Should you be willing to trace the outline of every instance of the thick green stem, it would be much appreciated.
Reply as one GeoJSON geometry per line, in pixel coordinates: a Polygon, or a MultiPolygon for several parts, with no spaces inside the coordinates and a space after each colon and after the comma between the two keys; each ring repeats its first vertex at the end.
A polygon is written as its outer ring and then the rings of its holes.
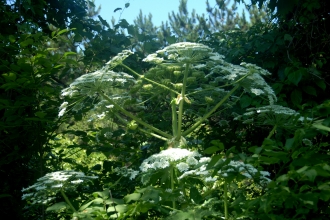
{"type": "Polygon", "coordinates": [[[76,210],[73,206],[71,202],[69,200],[64,191],[61,189],[61,193],[64,199],[68,205],[69,205],[73,212],[76,212],[76,210]]]}
{"type": "Polygon", "coordinates": [[[174,92],[176,94],[180,94],[177,91],[173,90],[170,88],[162,84],[156,82],[152,80],[147,78],[143,75],[139,74],[124,64],[120,63],[122,64],[119,64],[128,70],[135,75],[141,78],[142,79],[147,81],[162,88],[167,90],[171,92],[174,92]]]}
{"type": "Polygon", "coordinates": [[[178,125],[177,118],[177,113],[175,99],[175,95],[172,91],[171,94],[171,102],[172,118],[172,130],[174,138],[176,136],[177,136],[178,127],[176,126],[178,125]]]}
{"type": "Polygon", "coordinates": [[[113,101],[106,95],[101,91],[98,91],[101,96],[112,104],[115,108],[119,110],[125,115],[130,118],[134,120],[138,123],[161,135],[171,140],[172,136],[152,126],[147,123],[146,123],[123,108],[113,101]]]}
{"type": "MultiPolygon", "coordinates": [[[[175,166],[171,165],[170,170],[171,187],[172,193],[174,190],[174,167],[175,166]]],[[[176,203],[174,199],[172,202],[172,205],[173,209],[176,209],[176,203]]]]}
{"type": "Polygon", "coordinates": [[[180,96],[182,97],[178,97],[181,99],[179,103],[178,121],[178,123],[177,130],[178,128],[176,139],[179,140],[181,139],[181,133],[183,113],[183,108],[185,100],[185,96],[187,80],[188,75],[189,71],[190,65],[189,63],[186,63],[185,71],[184,73],[183,84],[180,96]]]}
{"type": "Polygon", "coordinates": [[[225,96],[225,97],[206,114],[200,119],[191,127],[182,134],[184,136],[186,136],[192,132],[199,126],[203,123],[202,122],[212,115],[231,95],[241,86],[237,85],[225,96]]]}
{"type": "Polygon", "coordinates": [[[227,199],[228,201],[227,193],[228,189],[227,188],[227,184],[225,180],[224,185],[224,208],[225,220],[229,219],[228,218],[228,203],[227,199]]]}
{"type": "Polygon", "coordinates": [[[268,136],[266,137],[269,139],[272,137],[275,132],[277,128],[277,126],[276,124],[270,132],[268,136]]]}

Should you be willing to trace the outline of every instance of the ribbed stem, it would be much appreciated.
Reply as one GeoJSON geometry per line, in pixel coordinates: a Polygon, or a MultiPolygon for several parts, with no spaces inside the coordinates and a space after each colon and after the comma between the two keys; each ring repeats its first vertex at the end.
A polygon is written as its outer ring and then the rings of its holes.
{"type": "Polygon", "coordinates": [[[177,112],[175,100],[175,95],[172,91],[171,94],[171,102],[172,118],[172,130],[174,138],[176,135],[177,137],[178,126],[177,128],[178,124],[177,117],[177,112]]]}
{"type": "Polygon", "coordinates": [[[177,91],[173,90],[170,88],[164,85],[159,83],[147,78],[143,75],[139,74],[124,64],[120,63],[122,64],[119,64],[128,70],[135,75],[141,78],[142,79],[147,81],[162,88],[174,93],[179,94],[177,91]]]}
{"type": "Polygon", "coordinates": [[[225,180],[224,185],[224,206],[225,220],[229,219],[228,218],[228,203],[227,199],[228,201],[227,192],[227,184],[225,180]]]}
{"type": "MultiPolygon", "coordinates": [[[[171,187],[172,193],[174,190],[174,167],[175,166],[171,165],[170,170],[171,187]]],[[[174,199],[172,202],[172,208],[175,209],[176,209],[176,203],[174,199]]]]}
{"type": "Polygon", "coordinates": [[[266,137],[269,139],[272,137],[275,132],[277,128],[277,126],[276,124],[270,132],[268,136],[266,137]]]}
{"type": "Polygon", "coordinates": [[[186,63],[185,71],[184,73],[183,84],[180,96],[182,97],[178,97],[181,99],[179,105],[178,120],[178,124],[177,129],[178,129],[177,133],[176,140],[180,140],[181,138],[182,121],[183,113],[183,108],[185,100],[185,96],[187,80],[188,75],[189,71],[190,65],[189,63],[186,63]]]}
{"type": "Polygon", "coordinates": [[[61,193],[64,199],[68,205],[69,205],[73,212],[76,212],[76,210],[72,204],[69,200],[64,191],[61,189],[61,193]]]}

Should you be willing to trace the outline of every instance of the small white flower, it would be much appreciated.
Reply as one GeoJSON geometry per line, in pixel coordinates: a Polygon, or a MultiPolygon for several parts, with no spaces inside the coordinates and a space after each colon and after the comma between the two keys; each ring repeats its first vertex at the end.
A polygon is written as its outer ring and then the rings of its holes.
{"type": "Polygon", "coordinates": [[[60,188],[64,185],[62,184],[56,184],[58,185],[53,185],[52,188],[60,188]]]}
{"type": "Polygon", "coordinates": [[[258,96],[264,93],[264,91],[260,89],[257,89],[253,88],[252,87],[251,92],[258,96]]]}
{"type": "Polygon", "coordinates": [[[172,189],[169,189],[169,188],[165,190],[165,192],[172,193],[172,189]]]}
{"type": "Polygon", "coordinates": [[[106,115],[104,111],[102,114],[96,115],[98,119],[103,119],[105,116],[106,115]]]}
{"type": "Polygon", "coordinates": [[[67,107],[68,103],[69,102],[63,102],[59,108],[62,109],[67,107]]]}
{"type": "Polygon", "coordinates": [[[214,182],[218,179],[215,177],[210,177],[212,176],[205,178],[205,182],[214,182]]]}
{"type": "Polygon", "coordinates": [[[176,165],[176,166],[180,172],[183,172],[188,170],[189,169],[189,165],[187,163],[181,162],[180,163],[176,165]]]}
{"type": "Polygon", "coordinates": [[[84,181],[80,179],[72,181],[71,182],[71,183],[76,184],[82,183],[84,181]]]}
{"type": "Polygon", "coordinates": [[[35,188],[38,192],[39,191],[43,190],[47,188],[46,186],[38,186],[35,188]]]}
{"type": "Polygon", "coordinates": [[[198,160],[197,160],[193,157],[188,157],[186,161],[189,165],[197,165],[198,164],[198,160]]]}
{"type": "Polygon", "coordinates": [[[164,59],[156,56],[158,55],[154,53],[155,54],[150,54],[145,58],[141,61],[145,62],[149,62],[151,63],[158,64],[162,63],[164,59]]]}
{"type": "Polygon", "coordinates": [[[135,179],[135,178],[139,173],[139,171],[133,171],[132,173],[131,171],[130,180],[135,179]]]}
{"type": "Polygon", "coordinates": [[[66,108],[62,108],[64,109],[61,109],[58,115],[58,117],[59,117],[63,116],[66,110],[66,108]]]}
{"type": "Polygon", "coordinates": [[[202,157],[201,159],[200,157],[199,163],[206,163],[211,161],[211,158],[209,157],[202,157]]]}
{"type": "Polygon", "coordinates": [[[260,171],[260,174],[263,176],[270,176],[270,173],[267,171],[260,171]]]}

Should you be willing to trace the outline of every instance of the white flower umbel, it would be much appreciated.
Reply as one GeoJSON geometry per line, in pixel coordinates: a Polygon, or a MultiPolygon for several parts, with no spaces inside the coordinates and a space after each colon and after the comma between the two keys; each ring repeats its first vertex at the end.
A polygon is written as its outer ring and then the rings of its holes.
{"type": "MultiPolygon", "coordinates": [[[[92,102],[95,106],[99,104],[98,103],[103,101],[99,95],[100,90],[101,91],[112,99],[117,101],[116,102],[132,98],[128,93],[129,88],[136,83],[135,78],[126,73],[122,72],[116,72],[112,71],[107,67],[103,67],[102,69],[94,72],[85,74],[79,77],[72,82],[68,88],[63,89],[61,93],[62,97],[74,98],[77,100],[72,107],[72,110],[78,111],[84,107],[84,100],[89,98],[94,100],[92,102]],[[118,97],[118,91],[120,91],[121,96],[118,97]]],[[[64,102],[60,108],[59,117],[63,116],[67,109],[68,102],[64,102]]],[[[110,106],[108,102],[106,106],[110,106]]]]}
{"type": "Polygon", "coordinates": [[[106,63],[110,68],[111,69],[112,69],[123,62],[127,57],[135,53],[129,50],[123,50],[123,51],[117,54],[117,56],[113,57],[110,61],[106,63]]]}
{"type": "Polygon", "coordinates": [[[245,123],[253,123],[259,126],[264,125],[268,125],[277,126],[278,128],[291,129],[299,125],[299,120],[300,114],[297,112],[289,108],[277,105],[267,105],[269,106],[265,106],[256,108],[248,108],[246,113],[242,115],[235,117],[234,120],[242,120],[244,124],[245,123]]]}
{"type": "MultiPolygon", "coordinates": [[[[271,180],[266,176],[270,176],[270,173],[266,171],[259,171],[254,167],[250,164],[247,164],[241,161],[237,161],[231,160],[228,164],[223,166],[218,172],[218,174],[224,178],[228,177],[229,173],[235,175],[240,174],[245,177],[251,179],[255,179],[253,178],[258,177],[260,179],[259,183],[264,186],[268,184],[271,180]]],[[[225,161],[225,159],[221,159],[218,163],[221,163],[225,161]]]]}
{"type": "Polygon", "coordinates": [[[134,170],[130,168],[124,167],[118,168],[118,167],[113,170],[119,175],[121,175],[125,177],[129,177],[130,180],[136,179],[135,178],[139,173],[139,171],[134,170]]]}
{"type": "Polygon", "coordinates": [[[164,49],[156,51],[156,53],[155,54],[151,54],[146,58],[143,61],[155,63],[160,63],[160,61],[165,62],[191,63],[197,63],[213,55],[212,50],[212,49],[205,45],[197,43],[185,42],[179,42],[181,43],[176,43],[166,47],[164,49]],[[161,60],[164,56],[165,60],[161,60]]]}
{"type": "MultiPolygon", "coordinates": [[[[163,168],[169,167],[172,162],[180,161],[189,157],[199,157],[201,156],[198,152],[194,151],[190,151],[186,149],[176,148],[169,148],[171,149],[164,150],[157,154],[155,154],[144,160],[140,167],[141,172],[146,172],[150,170],[165,169],[163,168]]],[[[183,165],[178,166],[184,169],[185,169],[183,165]]]]}
{"type": "Polygon", "coordinates": [[[39,178],[35,184],[26,188],[23,188],[22,191],[24,193],[22,196],[22,200],[30,200],[32,204],[45,204],[53,200],[55,195],[61,191],[72,191],[76,189],[79,185],[98,178],[97,176],[86,176],[83,172],[69,171],[58,171],[56,172],[48,173],[43,177],[39,178]]]}

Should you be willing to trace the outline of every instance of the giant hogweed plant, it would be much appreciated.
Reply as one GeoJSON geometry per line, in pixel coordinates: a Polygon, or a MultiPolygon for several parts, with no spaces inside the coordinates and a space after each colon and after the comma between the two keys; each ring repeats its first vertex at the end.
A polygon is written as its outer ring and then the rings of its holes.
{"type": "MultiPolygon", "coordinates": [[[[124,60],[131,55],[132,51],[124,50],[112,59],[101,69],[95,72],[86,74],[78,78],[67,88],[62,91],[62,96],[66,99],[60,107],[59,117],[63,116],[67,111],[80,111],[84,108],[92,109],[96,114],[90,120],[105,120],[109,117],[133,130],[138,130],[150,136],[164,141],[167,149],[151,156],[143,161],[138,170],[126,167],[114,169],[118,174],[133,179],[140,179],[143,186],[136,188],[135,192],[124,197],[125,205],[115,201],[112,205],[103,207],[103,216],[121,219],[135,219],[144,213],[170,219],[201,219],[208,216],[229,218],[229,203],[236,204],[235,217],[244,216],[241,206],[242,201],[246,200],[249,196],[246,189],[258,192],[264,192],[269,181],[267,172],[259,170],[247,163],[220,155],[211,158],[203,156],[196,151],[188,149],[186,140],[192,136],[208,118],[224,109],[229,108],[240,98],[233,95],[238,91],[251,93],[255,95],[264,97],[270,103],[268,109],[282,111],[281,107],[274,104],[276,97],[273,91],[263,78],[271,73],[253,64],[241,63],[241,65],[234,65],[225,61],[224,57],[203,44],[183,42],[174,44],[147,56],[143,61],[150,63],[154,66],[144,73],[138,73],[125,64],[124,60]],[[166,119],[171,120],[171,129],[166,129],[159,128],[145,120],[144,114],[146,103],[155,96],[170,107],[166,119]],[[188,118],[195,120],[191,124],[187,125],[183,122],[188,118]],[[114,71],[116,68],[123,71],[114,71]],[[221,203],[219,197],[223,199],[221,203]]],[[[223,145],[218,142],[207,151],[211,154],[223,150],[223,145]]],[[[82,206],[85,210],[94,204],[94,200],[82,206]]],[[[271,132],[269,138],[274,133],[275,127],[271,132]]],[[[245,116],[252,115],[248,112],[245,116]]],[[[255,111],[259,113],[263,109],[255,111]]],[[[76,212],[76,216],[82,216],[76,212]]]]}

